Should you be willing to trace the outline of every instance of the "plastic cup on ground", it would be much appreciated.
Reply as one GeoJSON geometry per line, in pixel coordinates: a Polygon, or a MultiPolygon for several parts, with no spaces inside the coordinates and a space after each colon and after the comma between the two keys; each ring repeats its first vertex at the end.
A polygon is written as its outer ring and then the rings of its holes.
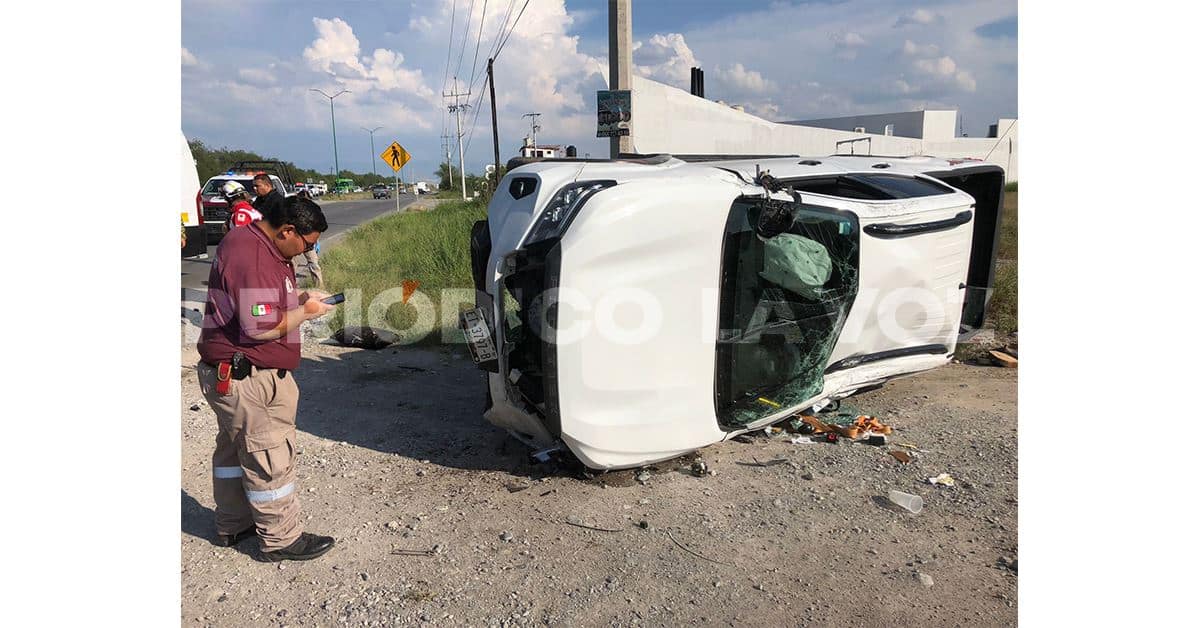
{"type": "Polygon", "coordinates": [[[893,503],[907,511],[913,514],[919,514],[923,508],[923,499],[919,496],[895,490],[890,490],[887,498],[893,503]]]}

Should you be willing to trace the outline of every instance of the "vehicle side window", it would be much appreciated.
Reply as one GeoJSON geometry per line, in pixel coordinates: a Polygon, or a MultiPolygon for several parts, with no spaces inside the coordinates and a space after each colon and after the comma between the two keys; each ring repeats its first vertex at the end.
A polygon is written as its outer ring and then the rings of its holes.
{"type": "Polygon", "coordinates": [[[793,206],[793,222],[786,231],[764,241],[755,230],[761,209],[760,201],[748,199],[735,202],[728,217],[723,250],[715,381],[717,419],[727,430],[742,426],[809,399],[823,390],[825,369],[857,291],[859,262],[858,221],[853,214],[811,205],[793,206]]]}

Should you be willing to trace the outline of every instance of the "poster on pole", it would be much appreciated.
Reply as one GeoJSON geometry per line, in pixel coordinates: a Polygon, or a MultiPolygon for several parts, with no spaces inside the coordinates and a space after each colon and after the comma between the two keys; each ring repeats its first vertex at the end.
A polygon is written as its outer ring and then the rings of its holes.
{"type": "Polygon", "coordinates": [[[631,90],[599,90],[597,94],[597,137],[605,137],[628,136],[630,132],[629,126],[631,119],[631,90]]]}

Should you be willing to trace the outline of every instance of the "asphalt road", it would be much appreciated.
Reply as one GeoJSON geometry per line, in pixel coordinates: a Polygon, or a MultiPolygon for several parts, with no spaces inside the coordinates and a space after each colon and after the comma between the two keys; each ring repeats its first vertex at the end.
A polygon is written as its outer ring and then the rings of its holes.
{"type": "MultiPolygon", "coordinates": [[[[374,200],[323,202],[318,200],[325,214],[329,227],[320,240],[323,250],[341,235],[356,226],[379,216],[396,211],[396,197],[388,200],[374,200]]],[[[207,288],[207,281],[217,246],[213,244],[208,246],[208,258],[183,259],[181,265],[181,276],[182,300],[204,302],[207,288]]],[[[412,195],[399,195],[399,204],[402,211],[418,197],[412,195]]]]}

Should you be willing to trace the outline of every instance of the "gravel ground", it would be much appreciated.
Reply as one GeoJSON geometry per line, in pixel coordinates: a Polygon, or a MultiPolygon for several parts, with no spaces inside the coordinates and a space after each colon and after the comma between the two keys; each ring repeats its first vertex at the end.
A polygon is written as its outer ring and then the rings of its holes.
{"type": "Polygon", "coordinates": [[[1017,621],[1017,370],[957,364],[898,381],[850,400],[897,430],[891,440],[919,447],[911,463],[899,464],[882,448],[847,442],[792,444],[784,434],[720,443],[690,456],[646,469],[586,476],[566,465],[532,465],[524,447],[480,418],[483,376],[460,351],[402,348],[371,352],[306,342],[300,371],[298,490],[308,530],[335,536],[339,544],[320,560],[278,565],[253,561],[256,540],[231,548],[214,547],[210,457],[216,422],[195,381],[196,349],[185,344],[182,353],[182,621],[186,626],[476,625],[1015,625],[1017,621]],[[923,496],[925,507],[917,516],[898,510],[885,499],[892,488],[923,496]],[[956,480],[953,486],[931,486],[925,479],[946,472],[956,480]],[[697,478],[689,468],[699,458],[713,473],[697,478]],[[406,555],[396,550],[428,550],[430,555],[406,555]]]}

